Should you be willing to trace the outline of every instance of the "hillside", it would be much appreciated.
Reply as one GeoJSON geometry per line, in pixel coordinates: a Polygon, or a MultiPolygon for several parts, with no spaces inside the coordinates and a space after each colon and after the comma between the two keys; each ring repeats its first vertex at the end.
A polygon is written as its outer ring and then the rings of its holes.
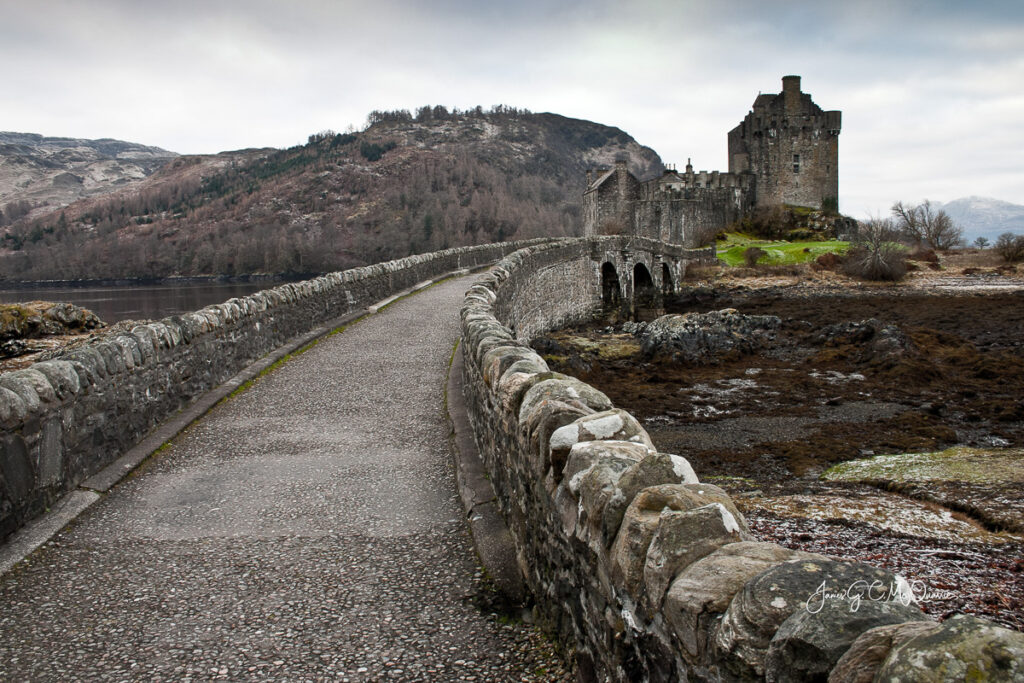
{"type": "Polygon", "coordinates": [[[988,197],[971,196],[957,199],[944,204],[936,203],[936,207],[944,210],[963,229],[966,242],[971,243],[978,237],[986,237],[992,243],[1002,233],[1009,232],[1024,234],[1024,206],[988,197]]]}
{"type": "Polygon", "coordinates": [[[112,139],[90,140],[48,137],[26,133],[0,132],[0,206],[4,209],[0,225],[33,211],[38,214],[58,208],[83,198],[103,194],[112,190],[136,184],[150,175],[177,155],[166,150],[112,139]]]}
{"type": "Polygon", "coordinates": [[[137,185],[110,195],[80,201],[40,218],[24,219],[6,229],[0,254],[0,276],[7,279],[60,279],[197,275],[239,275],[258,272],[324,272],[454,246],[548,235],[578,234],[580,227],[580,206],[586,168],[611,165],[618,156],[626,157],[633,172],[645,178],[662,170],[660,157],[617,128],[550,114],[534,114],[503,108],[453,113],[441,107],[424,107],[413,117],[407,112],[373,112],[370,127],[359,133],[336,134],[330,131],[310,136],[308,144],[284,150],[249,150],[212,156],[180,156],[137,185]]]}

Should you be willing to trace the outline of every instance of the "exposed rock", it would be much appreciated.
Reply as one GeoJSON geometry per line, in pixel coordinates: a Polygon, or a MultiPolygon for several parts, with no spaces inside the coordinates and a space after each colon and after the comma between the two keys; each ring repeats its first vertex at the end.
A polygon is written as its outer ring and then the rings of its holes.
{"type": "Polygon", "coordinates": [[[665,598],[663,612],[683,650],[683,654],[693,664],[704,663],[702,655],[707,653],[708,640],[713,637],[713,630],[735,595],[747,581],[762,572],[781,563],[805,559],[825,560],[821,556],[781,547],[775,544],[758,542],[741,542],[725,545],[685,568],[673,582],[665,598]]]}
{"type": "Polygon", "coordinates": [[[855,600],[861,605],[875,595],[887,595],[891,588],[901,586],[896,576],[889,571],[859,564],[830,561],[810,560],[777,565],[748,581],[732,601],[724,616],[716,637],[716,646],[729,663],[732,674],[744,678],[752,676],[760,677],[765,674],[765,659],[769,643],[782,623],[798,610],[809,609],[813,611],[830,602],[852,605],[855,600]]]}
{"type": "Polygon", "coordinates": [[[643,353],[648,357],[657,356],[669,357],[674,361],[697,365],[708,365],[739,356],[754,353],[774,338],[774,332],[779,329],[781,322],[777,316],[743,315],[732,308],[706,313],[673,314],[660,317],[646,326],[641,335],[643,353]]]}
{"type": "Polygon", "coordinates": [[[876,627],[915,621],[931,623],[914,603],[890,602],[866,600],[857,604],[833,601],[824,603],[819,611],[798,610],[783,623],[772,640],[767,653],[765,674],[767,682],[794,683],[799,681],[824,680],[840,658],[863,632],[876,627]]]}
{"type": "Polygon", "coordinates": [[[917,636],[934,632],[940,628],[940,624],[930,621],[914,621],[906,623],[875,627],[861,634],[837,662],[828,678],[829,683],[872,683],[879,670],[891,651],[917,636]]]}
{"type": "Polygon", "coordinates": [[[919,635],[892,650],[874,679],[880,683],[896,683],[902,681],[913,681],[923,683],[948,683],[963,681],[1024,681],[1024,633],[1010,630],[972,616],[956,615],[943,622],[938,629],[919,635]]]}
{"type": "Polygon", "coordinates": [[[627,321],[622,324],[621,327],[622,332],[640,337],[648,327],[649,323],[644,321],[627,321]]]}
{"type": "Polygon", "coordinates": [[[100,194],[135,184],[149,176],[177,155],[164,149],[108,139],[94,140],[48,137],[27,133],[0,132],[0,205],[17,200],[52,208],[66,205],[80,198],[100,194]]]}
{"type": "Polygon", "coordinates": [[[16,357],[25,353],[28,348],[27,344],[21,339],[11,339],[0,343],[0,357],[7,358],[16,357]]]}
{"type": "Polygon", "coordinates": [[[39,301],[25,303],[0,305],[0,340],[11,340],[80,333],[103,327],[104,323],[90,311],[71,304],[39,301]]]}
{"type": "Polygon", "coordinates": [[[894,364],[915,350],[913,343],[899,328],[893,325],[887,325],[876,319],[872,318],[863,321],[841,323],[825,327],[812,339],[815,344],[828,347],[837,347],[852,346],[856,348],[853,359],[857,362],[875,365],[890,365],[894,364]]]}

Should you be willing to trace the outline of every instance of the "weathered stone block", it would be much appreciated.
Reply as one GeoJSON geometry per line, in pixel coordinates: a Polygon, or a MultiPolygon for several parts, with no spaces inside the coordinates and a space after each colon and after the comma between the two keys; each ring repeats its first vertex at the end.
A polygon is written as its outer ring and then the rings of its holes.
{"type": "MultiPolygon", "coordinates": [[[[569,480],[569,489],[579,497],[580,519],[577,536],[592,546],[595,551],[603,555],[606,551],[600,532],[604,508],[615,493],[617,480],[635,461],[632,453],[613,446],[595,460],[589,467],[574,474],[569,480]]],[[[609,442],[613,444],[626,444],[629,442],[609,442]]]]}
{"type": "Polygon", "coordinates": [[[526,347],[510,345],[497,347],[484,354],[481,370],[486,385],[490,387],[496,387],[506,370],[518,361],[526,360],[539,359],[536,353],[526,347]]]}
{"type": "Polygon", "coordinates": [[[658,526],[648,549],[644,569],[644,591],[649,617],[660,611],[664,595],[676,575],[691,564],[728,543],[753,540],[741,518],[737,518],[720,503],[712,503],[684,512],[665,510],[661,512],[658,526]]]}
{"type": "Polygon", "coordinates": [[[574,493],[578,490],[579,483],[577,475],[598,463],[608,461],[614,461],[623,465],[622,472],[648,455],[650,450],[644,445],[627,441],[585,441],[573,445],[562,473],[563,478],[574,493]]]}
{"type": "Polygon", "coordinates": [[[648,549],[661,518],[662,510],[686,511],[714,503],[720,503],[737,519],[742,519],[727,494],[718,487],[705,484],[668,484],[646,488],[640,491],[628,507],[611,551],[611,577],[615,584],[635,598],[639,598],[643,591],[644,569],[648,549]]]}
{"type": "Polygon", "coordinates": [[[825,680],[840,658],[863,632],[876,627],[915,621],[928,621],[927,617],[912,603],[905,605],[900,602],[865,600],[854,606],[850,603],[833,601],[823,603],[819,611],[798,610],[783,622],[769,646],[765,664],[766,681],[774,683],[795,683],[811,680],[825,680]]]}
{"type": "Polygon", "coordinates": [[[7,489],[11,499],[15,505],[24,504],[35,485],[33,470],[28,451],[24,440],[19,434],[8,434],[0,442],[0,473],[7,485],[7,489]]]}
{"type": "Polygon", "coordinates": [[[846,603],[866,600],[864,593],[880,594],[900,585],[895,575],[888,571],[861,564],[814,560],[807,560],[778,565],[751,579],[733,599],[723,618],[715,640],[716,646],[731,673],[740,677],[763,676],[765,672],[765,660],[768,646],[782,622],[798,610],[816,607],[820,604],[835,601],[846,603]]]}
{"type": "Polygon", "coordinates": [[[0,375],[0,386],[10,390],[19,396],[23,402],[29,414],[38,413],[42,401],[53,402],[56,398],[53,388],[41,373],[29,369],[6,373],[0,375]]]}
{"type": "Polygon", "coordinates": [[[132,328],[131,333],[136,339],[138,344],[143,364],[149,363],[155,358],[157,349],[160,347],[160,342],[153,327],[149,325],[138,325],[132,328]]]}
{"type": "Polygon", "coordinates": [[[748,580],[768,569],[784,562],[802,559],[827,559],[821,556],[789,549],[770,543],[744,541],[725,545],[682,570],[670,586],[663,603],[663,614],[682,648],[682,654],[692,664],[708,664],[708,644],[713,638],[715,628],[734,597],[748,580]]]}
{"type": "Polygon", "coordinates": [[[551,379],[567,379],[568,376],[558,373],[548,371],[545,363],[543,372],[536,365],[527,361],[521,361],[512,365],[501,378],[496,393],[503,410],[515,417],[519,415],[523,400],[528,390],[538,383],[551,379]]]}
{"type": "Polygon", "coordinates": [[[610,547],[616,537],[626,510],[635,497],[642,489],[663,484],[685,484],[698,483],[696,476],[686,461],[678,456],[656,453],[649,453],[622,476],[617,484],[617,490],[603,513],[602,534],[606,547],[610,547]]]}
{"type": "Polygon", "coordinates": [[[931,621],[912,621],[906,623],[875,627],[862,633],[845,652],[833,668],[828,679],[829,683],[872,683],[879,670],[892,650],[920,635],[931,633],[939,629],[939,623],[931,621]]]}
{"type": "Polygon", "coordinates": [[[526,425],[530,414],[541,401],[554,400],[586,409],[586,414],[611,408],[611,402],[606,395],[590,386],[574,378],[564,376],[559,378],[543,380],[535,384],[527,390],[522,401],[519,412],[519,421],[521,425],[526,425]]]}
{"type": "Polygon", "coordinates": [[[971,616],[955,615],[940,624],[937,629],[919,635],[893,649],[874,679],[880,683],[895,683],[903,681],[913,681],[923,683],[950,683],[964,681],[1024,681],[1024,633],[1007,629],[971,616]]]}
{"type": "Polygon", "coordinates": [[[33,364],[30,368],[43,374],[55,392],[56,398],[62,400],[79,392],[80,388],[80,382],[78,374],[72,364],[65,360],[53,360],[33,364]]]}
{"type": "Polygon", "coordinates": [[[624,410],[612,409],[585,416],[558,429],[551,437],[549,458],[558,479],[571,449],[576,443],[603,440],[630,441],[643,445],[654,452],[654,446],[646,432],[635,418],[624,410]]]}
{"type": "Polygon", "coordinates": [[[30,411],[20,395],[5,387],[0,386],[0,425],[7,429],[11,429],[21,425],[30,411]]]}
{"type": "Polygon", "coordinates": [[[138,346],[138,341],[134,336],[126,335],[119,335],[114,337],[111,341],[120,351],[123,355],[125,368],[130,370],[141,364],[142,360],[142,356],[138,346]]]}
{"type": "Polygon", "coordinates": [[[520,426],[526,435],[529,446],[528,454],[532,472],[539,479],[545,477],[551,464],[548,458],[549,450],[549,442],[551,434],[561,427],[581,417],[593,413],[592,409],[577,401],[571,403],[554,399],[546,399],[535,404],[520,426]]]}

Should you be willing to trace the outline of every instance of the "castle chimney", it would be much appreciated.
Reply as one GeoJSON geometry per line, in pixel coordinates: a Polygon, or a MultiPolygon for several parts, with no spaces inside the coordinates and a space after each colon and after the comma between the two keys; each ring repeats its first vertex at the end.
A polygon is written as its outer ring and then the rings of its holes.
{"type": "Polygon", "coordinates": [[[801,106],[801,77],[796,75],[789,75],[782,78],[785,109],[786,115],[795,115],[800,113],[801,106]]]}
{"type": "Polygon", "coordinates": [[[592,185],[593,181],[593,171],[590,169],[586,169],[586,184],[588,189],[592,185]]]}
{"type": "Polygon", "coordinates": [[[687,161],[686,168],[686,172],[687,174],[691,174],[693,173],[693,169],[690,158],[688,158],[687,161]]]}

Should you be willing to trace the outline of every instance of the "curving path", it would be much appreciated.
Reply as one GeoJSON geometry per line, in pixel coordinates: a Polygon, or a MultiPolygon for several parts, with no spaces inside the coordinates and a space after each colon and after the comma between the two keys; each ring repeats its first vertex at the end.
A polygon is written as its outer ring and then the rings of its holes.
{"type": "Polygon", "coordinates": [[[441,394],[448,361],[458,334],[457,310],[468,280],[449,280],[395,304],[322,342],[211,411],[0,582],[0,680],[66,681],[79,680],[550,680],[559,667],[534,631],[525,626],[504,624],[473,606],[482,581],[456,492],[441,394]]]}

